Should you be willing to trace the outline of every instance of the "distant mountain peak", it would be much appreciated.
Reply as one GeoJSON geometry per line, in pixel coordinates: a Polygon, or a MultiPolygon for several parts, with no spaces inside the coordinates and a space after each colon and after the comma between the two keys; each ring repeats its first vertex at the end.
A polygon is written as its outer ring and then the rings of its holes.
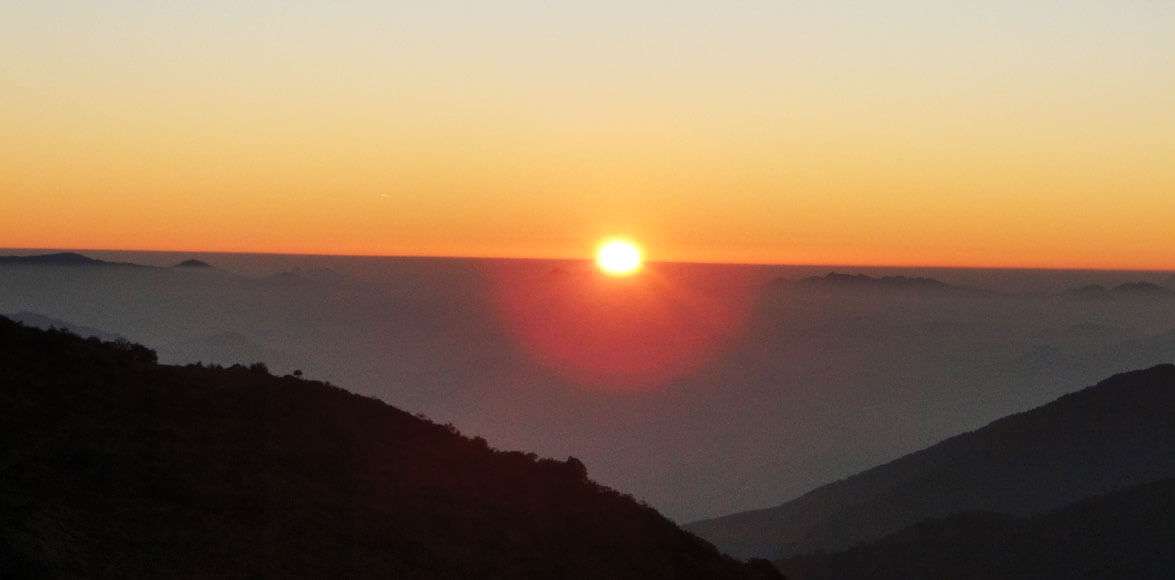
{"type": "Polygon", "coordinates": [[[899,275],[891,276],[873,276],[865,274],[854,274],[832,271],[820,276],[813,276],[801,279],[797,283],[804,287],[834,290],[867,291],[871,290],[946,293],[984,293],[982,290],[949,284],[935,278],[899,275]]]}
{"type": "Polygon", "coordinates": [[[196,259],[188,259],[174,265],[173,268],[213,268],[212,265],[204,261],[196,259]]]}
{"type": "Polygon", "coordinates": [[[1076,294],[1099,294],[1109,291],[1106,287],[1100,284],[1088,284],[1071,289],[1069,292],[1076,294]]]}
{"type": "Polygon", "coordinates": [[[1144,281],[1124,283],[1114,287],[1112,291],[1120,293],[1158,295],[1168,295],[1174,292],[1170,289],[1161,285],[1144,281]]]}
{"type": "Polygon", "coordinates": [[[849,274],[832,271],[822,276],[816,276],[805,278],[803,282],[814,283],[845,285],[871,286],[912,287],[931,287],[944,288],[951,286],[937,279],[926,277],[911,277],[902,275],[896,276],[885,276],[877,277],[864,274],[849,274]]]}
{"type": "Polygon", "coordinates": [[[76,252],[56,252],[54,253],[14,256],[16,255],[0,256],[0,265],[58,266],[141,266],[133,263],[108,261],[92,258],[76,252]]]}
{"type": "Polygon", "coordinates": [[[94,259],[75,252],[62,252],[31,256],[26,257],[31,260],[38,260],[47,262],[62,263],[72,263],[89,264],[103,262],[100,260],[94,259]]]}
{"type": "Polygon", "coordinates": [[[1076,298],[1097,299],[1107,299],[1117,297],[1168,297],[1175,296],[1175,290],[1159,284],[1143,281],[1128,282],[1109,287],[1099,284],[1092,284],[1076,287],[1064,292],[1063,295],[1076,298]]]}

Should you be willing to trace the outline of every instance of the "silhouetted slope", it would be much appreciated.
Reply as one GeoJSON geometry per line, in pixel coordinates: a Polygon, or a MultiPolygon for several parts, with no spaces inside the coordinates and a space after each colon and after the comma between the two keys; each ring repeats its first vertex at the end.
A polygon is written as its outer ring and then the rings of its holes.
{"type": "Polygon", "coordinates": [[[804,580],[828,580],[851,578],[885,580],[946,579],[965,580],[1023,578],[1042,580],[1067,580],[1075,578],[1138,579],[1168,579],[1175,570],[1175,479],[1165,479],[1081,501],[1050,513],[1023,518],[987,513],[968,513],[920,523],[874,542],[840,553],[798,557],[777,562],[789,578],[804,580]]]}
{"type": "Polygon", "coordinates": [[[91,258],[75,252],[62,252],[56,253],[21,256],[0,256],[0,265],[54,266],[117,266],[144,267],[139,265],[125,262],[114,262],[91,258]]]}
{"type": "Polygon", "coordinates": [[[243,334],[234,332],[221,332],[176,343],[160,346],[156,351],[162,361],[181,363],[196,362],[212,365],[229,365],[245,361],[263,361],[272,369],[291,369],[298,364],[287,354],[278,350],[266,347],[255,340],[243,334]]]}
{"type": "Polygon", "coordinates": [[[64,332],[35,330],[0,318],[0,576],[39,575],[122,577],[194,575],[418,578],[742,578],[778,574],[763,561],[752,567],[735,562],[631,498],[590,482],[578,461],[537,460],[533,455],[490,450],[482,439],[471,439],[383,404],[322,383],[269,375],[263,368],[170,367],[156,364],[154,352],[136,345],[85,340],[64,332]]]}
{"type": "Polygon", "coordinates": [[[34,312],[23,311],[11,314],[0,314],[2,316],[31,327],[43,329],[54,328],[67,331],[84,338],[94,337],[104,341],[112,341],[126,338],[117,334],[94,328],[46,316],[34,312]]]}
{"type": "Polygon", "coordinates": [[[791,556],[822,550],[839,550],[881,537],[919,521],[966,511],[990,511],[1020,515],[1041,512],[1120,487],[1175,476],[1175,365],[1162,365],[1146,370],[1122,374],[1033,410],[1004,418],[976,431],[960,435],[887,464],[815,490],[781,506],[694,523],[686,527],[729,553],[742,556],[791,556]]]}

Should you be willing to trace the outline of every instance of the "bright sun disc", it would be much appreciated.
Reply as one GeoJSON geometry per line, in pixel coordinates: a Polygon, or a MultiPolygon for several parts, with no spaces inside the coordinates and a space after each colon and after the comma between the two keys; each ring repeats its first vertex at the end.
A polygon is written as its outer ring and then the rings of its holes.
{"type": "Polygon", "coordinates": [[[643,258],[640,248],[634,243],[623,240],[612,240],[601,243],[596,254],[596,262],[601,271],[612,276],[625,276],[633,274],[640,270],[643,258]]]}

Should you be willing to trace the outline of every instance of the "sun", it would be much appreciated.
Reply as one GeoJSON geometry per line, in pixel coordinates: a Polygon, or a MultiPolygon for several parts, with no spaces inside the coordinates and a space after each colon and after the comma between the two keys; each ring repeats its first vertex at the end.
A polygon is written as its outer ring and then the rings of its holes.
{"type": "Polygon", "coordinates": [[[610,276],[627,276],[637,273],[642,268],[643,256],[640,247],[631,241],[620,239],[610,239],[603,242],[598,246],[596,254],[596,263],[600,270],[610,276]]]}

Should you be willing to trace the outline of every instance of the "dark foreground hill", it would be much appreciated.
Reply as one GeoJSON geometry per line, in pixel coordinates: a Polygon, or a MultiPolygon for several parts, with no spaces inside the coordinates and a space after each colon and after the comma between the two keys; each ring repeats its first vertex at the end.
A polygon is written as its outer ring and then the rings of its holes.
{"type": "Polygon", "coordinates": [[[989,513],[969,513],[923,522],[874,542],[840,553],[798,557],[778,562],[789,578],[804,580],[836,580],[849,578],[880,580],[965,580],[1027,578],[1038,580],[1067,580],[1076,578],[1169,579],[1175,569],[1175,479],[1165,479],[1081,501],[1056,511],[1025,518],[989,513]]]}
{"type": "Polygon", "coordinates": [[[0,315],[29,327],[44,329],[54,328],[72,333],[85,338],[94,337],[104,341],[114,341],[125,337],[99,329],[77,324],[43,315],[34,312],[22,311],[20,312],[0,315]]]}
{"type": "Polygon", "coordinates": [[[923,520],[972,511],[988,511],[1020,516],[1048,511],[1076,501],[1124,487],[1175,476],[1175,365],[1162,365],[1150,369],[1122,374],[1033,410],[1003,418],[979,430],[960,435],[871,470],[819,488],[781,506],[694,523],[686,527],[729,553],[741,556],[791,557],[823,550],[837,551],[882,537],[923,520]]]}
{"type": "Polygon", "coordinates": [[[591,482],[578,460],[541,460],[525,453],[492,451],[483,440],[469,438],[376,401],[322,383],[269,375],[263,366],[223,368],[158,366],[153,351],[128,343],[104,343],[62,332],[37,330],[0,318],[0,576],[138,577],[149,576],[468,578],[749,578],[777,575],[767,563],[741,565],[632,499],[591,482]]]}

